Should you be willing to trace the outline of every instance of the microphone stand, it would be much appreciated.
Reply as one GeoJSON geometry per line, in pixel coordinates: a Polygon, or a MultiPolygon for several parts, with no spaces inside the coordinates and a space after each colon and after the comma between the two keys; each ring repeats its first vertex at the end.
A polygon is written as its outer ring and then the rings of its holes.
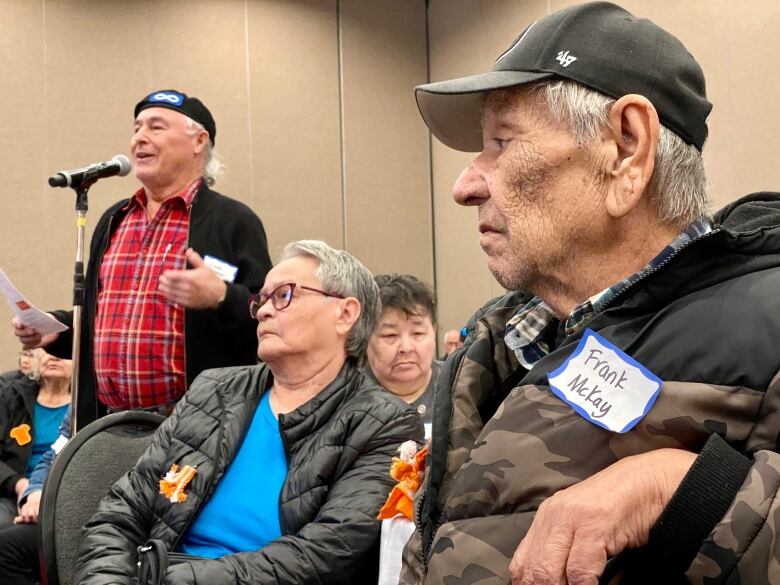
{"type": "Polygon", "coordinates": [[[88,209],[88,190],[96,182],[97,178],[86,182],[72,188],[76,191],[76,215],[77,237],[76,257],[74,271],[73,287],[72,362],[71,401],[71,438],[75,437],[77,430],[77,421],[78,401],[80,382],[80,363],[82,319],[85,295],[84,256],[84,246],[86,221],[86,213],[88,209]]]}
{"type": "Polygon", "coordinates": [[[86,220],[86,213],[88,209],[88,189],[100,178],[114,175],[123,176],[127,175],[131,168],[130,162],[125,155],[117,155],[110,161],[87,166],[81,169],[60,172],[49,178],[49,185],[53,187],[63,187],[68,186],[76,191],[76,203],[77,247],[74,274],[72,340],[71,422],[71,438],[77,433],[78,403],[80,384],[80,365],[82,320],[85,295],[84,256],[84,247],[86,220]]]}

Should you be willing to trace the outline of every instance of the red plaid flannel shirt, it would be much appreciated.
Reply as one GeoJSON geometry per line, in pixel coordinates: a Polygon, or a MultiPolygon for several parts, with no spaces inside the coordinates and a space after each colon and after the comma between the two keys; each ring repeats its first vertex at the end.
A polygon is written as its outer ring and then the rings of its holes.
{"type": "Polygon", "coordinates": [[[184,307],[171,303],[157,290],[159,277],[166,269],[177,270],[186,268],[185,252],[188,240],[190,207],[201,182],[198,178],[179,194],[163,201],[155,217],[150,220],[146,212],[147,197],[143,188],[139,189],[125,207],[128,211],[113,235],[100,267],[100,285],[95,323],[94,353],[98,398],[109,408],[120,410],[158,406],[177,400],[186,390],[186,369],[184,349],[184,307]]]}

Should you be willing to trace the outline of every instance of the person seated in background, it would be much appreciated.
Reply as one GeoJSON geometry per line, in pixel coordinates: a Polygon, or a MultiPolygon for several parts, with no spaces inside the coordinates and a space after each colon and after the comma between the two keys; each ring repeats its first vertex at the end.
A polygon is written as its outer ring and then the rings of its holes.
{"type": "Polygon", "coordinates": [[[414,407],[428,428],[432,418],[432,407],[434,389],[442,364],[434,360],[436,337],[436,307],[432,288],[412,275],[391,273],[378,275],[374,278],[379,287],[382,310],[376,327],[368,345],[367,356],[371,373],[380,385],[414,407]]]}
{"type": "Polygon", "coordinates": [[[443,339],[444,341],[444,355],[445,357],[451,353],[456,349],[463,347],[464,342],[463,329],[452,329],[445,332],[443,339]]]}
{"type": "Polygon", "coordinates": [[[32,585],[40,580],[39,550],[40,546],[40,531],[37,525],[43,488],[54,460],[70,438],[71,428],[70,408],[68,408],[60,424],[58,437],[42,457],[29,476],[29,482],[18,501],[18,514],[12,525],[0,529],[0,582],[4,585],[32,585]]]}
{"type": "Polygon", "coordinates": [[[11,381],[29,376],[36,380],[39,374],[39,355],[37,351],[32,349],[22,349],[19,353],[19,365],[18,369],[8,371],[0,374],[0,391],[8,385],[11,381]]]}
{"type": "Polygon", "coordinates": [[[209,370],[200,375],[153,438],[152,444],[130,472],[117,482],[86,525],[75,567],[74,584],[136,583],[137,562],[143,571],[166,555],[152,555],[161,547],[169,551],[166,584],[223,583],[313,584],[377,582],[379,522],[376,516],[394,483],[389,474],[389,463],[403,441],[423,439],[422,423],[411,408],[379,388],[360,368],[379,310],[377,287],[369,271],[355,258],[320,241],[298,241],[285,247],[280,263],[269,272],[260,293],[250,298],[249,312],[257,321],[259,365],[209,370]]]}
{"type": "Polygon", "coordinates": [[[58,436],[58,429],[70,402],[71,361],[59,359],[41,350],[35,350],[40,356],[39,377],[34,374],[12,380],[6,387],[0,389],[0,528],[10,526],[18,515],[18,500],[29,485],[29,476],[41,458],[58,436]]]}

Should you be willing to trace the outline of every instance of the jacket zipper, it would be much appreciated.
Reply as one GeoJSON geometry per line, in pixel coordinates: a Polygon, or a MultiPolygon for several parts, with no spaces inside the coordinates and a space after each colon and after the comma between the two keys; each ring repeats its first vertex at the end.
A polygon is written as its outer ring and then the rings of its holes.
{"type": "MultiPolygon", "coordinates": [[[[194,520],[199,514],[205,504],[210,498],[214,491],[217,477],[221,462],[220,457],[220,451],[223,442],[225,425],[224,419],[219,417],[219,426],[217,446],[217,450],[215,460],[214,470],[210,477],[207,488],[196,509],[190,515],[184,527],[178,534],[170,550],[175,552],[182,537],[189,529],[194,520]]],[[[223,398],[221,394],[221,386],[224,384],[220,384],[216,389],[215,393],[219,402],[221,412],[226,412],[223,398]]]]}
{"type": "MultiPolygon", "coordinates": [[[[288,443],[282,428],[280,419],[278,417],[277,420],[278,426],[284,450],[286,463],[288,470],[277,500],[280,528],[283,536],[289,534],[287,528],[284,524],[284,517],[282,513],[282,496],[285,490],[289,476],[290,458],[288,443]]],[[[283,416],[281,413],[279,416],[283,416]]]]}
{"type": "MultiPolygon", "coordinates": [[[[422,548],[423,570],[424,575],[427,574],[430,557],[432,549],[433,540],[440,527],[445,523],[445,514],[443,510],[435,524],[431,533],[430,539],[427,539],[422,542],[422,548]]],[[[420,503],[417,508],[416,512],[419,518],[419,513],[421,512],[422,504],[427,494],[425,492],[420,499],[420,503]]],[[[418,525],[418,531],[423,535],[422,531],[418,525]]]]}

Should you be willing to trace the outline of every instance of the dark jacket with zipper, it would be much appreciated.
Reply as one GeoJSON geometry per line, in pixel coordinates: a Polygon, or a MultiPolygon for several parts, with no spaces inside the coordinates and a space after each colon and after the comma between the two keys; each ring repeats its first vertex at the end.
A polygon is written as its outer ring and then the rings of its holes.
{"type": "MultiPolygon", "coordinates": [[[[195,560],[176,566],[167,583],[186,584],[311,584],[376,582],[380,524],[376,517],[394,483],[389,474],[391,460],[404,440],[422,440],[423,430],[417,414],[404,403],[380,389],[355,367],[347,362],[336,379],[311,400],[294,411],[278,417],[289,470],[280,494],[279,507],[282,536],[257,551],[231,554],[215,560],[195,560]]],[[[238,451],[263,393],[272,385],[272,374],[266,365],[204,371],[155,435],[153,443],[131,472],[117,482],[87,525],[78,556],[74,583],[85,585],[132,583],[136,568],[136,547],[151,538],[163,541],[168,550],[173,550],[211,495],[238,451]],[[185,491],[186,502],[172,505],[159,491],[159,481],[174,464],[196,466],[197,473],[185,491]]]]}
{"type": "Polygon", "coordinates": [[[649,546],[618,556],[609,569],[621,583],[780,583],[780,454],[780,193],[756,193],[734,203],[715,215],[713,231],[687,245],[648,275],[625,289],[586,325],[663,379],[662,388],[653,406],[632,430],[620,435],[590,423],[552,393],[547,376],[571,356],[584,332],[567,336],[560,326],[550,353],[527,371],[504,342],[506,323],[530,298],[516,291],[488,304],[474,317],[467,343],[447,360],[436,389],[432,444],[424,484],[415,503],[417,531],[406,547],[400,584],[509,583],[508,563],[544,499],[587,478],[622,458],[670,446],[698,453],[696,461],[652,529],[649,546]]]}
{"type": "Polygon", "coordinates": [[[0,391],[0,497],[10,498],[16,500],[15,485],[18,480],[26,476],[26,472],[35,438],[33,424],[35,402],[40,387],[39,383],[22,376],[10,380],[0,391]],[[30,441],[22,445],[10,435],[11,430],[23,424],[27,424],[30,428],[30,441]]]}
{"type": "MultiPolygon", "coordinates": [[[[248,206],[210,190],[204,179],[193,201],[189,222],[188,245],[202,256],[210,255],[238,267],[235,281],[227,284],[227,295],[216,310],[185,310],[184,334],[187,387],[205,369],[228,366],[254,364],[257,360],[256,322],[250,317],[247,306],[250,295],[260,289],[271,266],[265,232],[261,221],[248,206]]],[[[118,226],[126,214],[125,207],[129,200],[125,199],[110,207],[98,221],[92,237],[85,279],[85,294],[82,324],[77,426],[81,428],[101,415],[102,409],[97,400],[97,385],[94,369],[94,327],[99,287],[99,274],[103,257],[118,226]]],[[[59,335],[55,342],[45,348],[48,352],[63,358],[71,358],[72,333],[70,329],[59,335]]],[[[69,327],[73,325],[73,311],[53,311],[54,316],[69,327]]]]}

